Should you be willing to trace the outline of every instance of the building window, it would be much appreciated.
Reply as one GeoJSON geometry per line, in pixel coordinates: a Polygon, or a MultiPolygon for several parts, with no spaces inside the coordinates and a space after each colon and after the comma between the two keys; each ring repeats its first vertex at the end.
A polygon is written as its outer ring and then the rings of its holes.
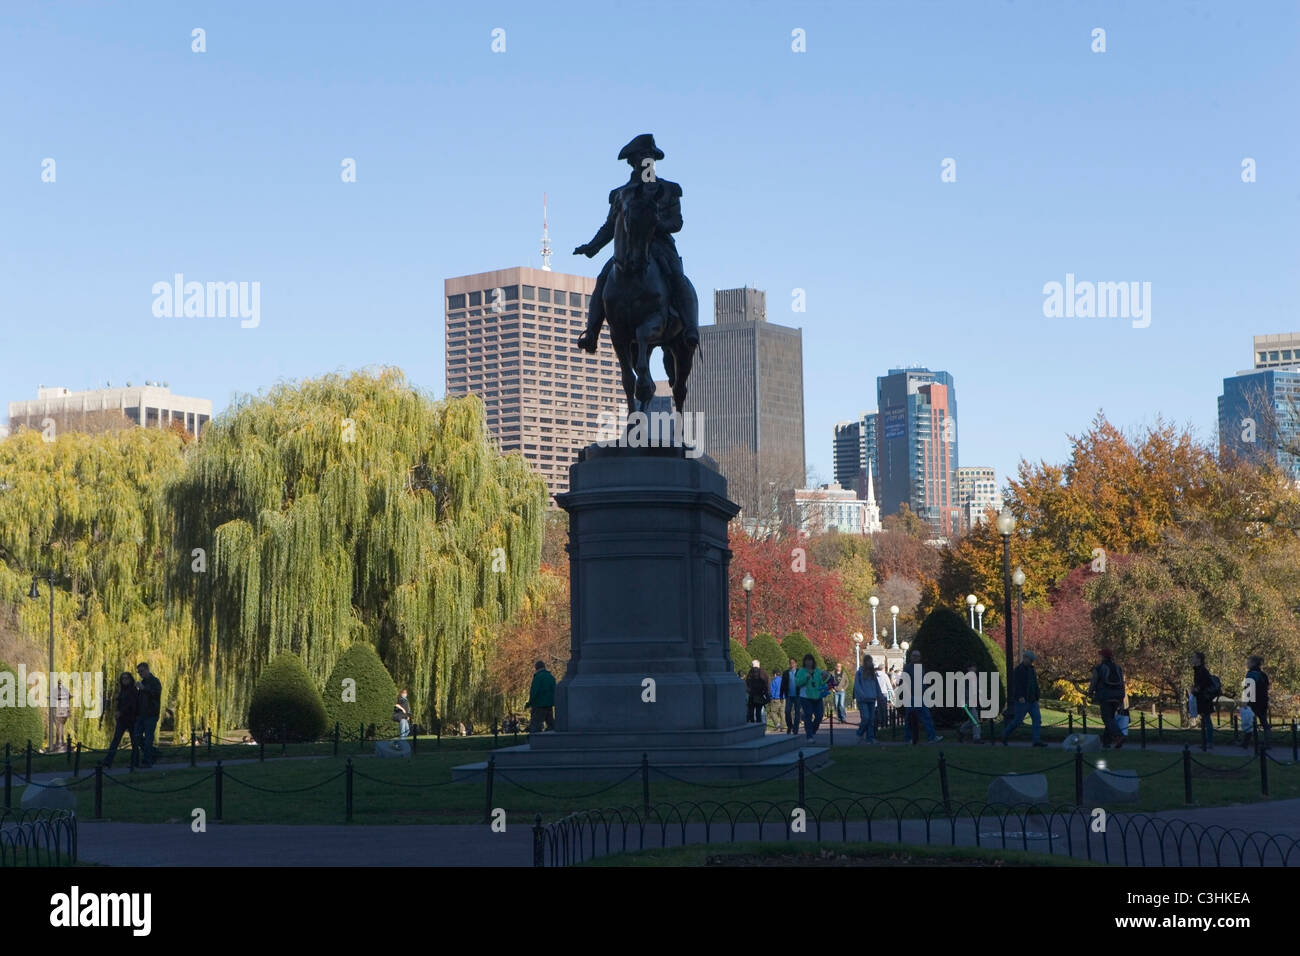
{"type": "Polygon", "coordinates": [[[526,300],[531,300],[535,299],[535,287],[530,285],[522,285],[522,298],[526,300]]]}
{"type": "Polygon", "coordinates": [[[468,293],[468,304],[471,306],[482,306],[482,293],[477,291],[468,293]]]}
{"type": "Polygon", "coordinates": [[[519,300],[519,285],[511,285],[503,288],[503,295],[505,300],[519,300]]]}
{"type": "Polygon", "coordinates": [[[464,309],[466,306],[466,296],[463,294],[448,296],[448,309],[455,310],[464,309]]]}
{"type": "Polygon", "coordinates": [[[544,302],[551,302],[551,290],[543,288],[538,288],[538,300],[544,302]]]}

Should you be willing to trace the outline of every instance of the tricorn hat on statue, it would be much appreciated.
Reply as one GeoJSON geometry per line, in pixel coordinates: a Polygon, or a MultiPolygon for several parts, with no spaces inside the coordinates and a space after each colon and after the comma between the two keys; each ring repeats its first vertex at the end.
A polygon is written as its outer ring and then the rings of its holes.
{"type": "Polygon", "coordinates": [[[653,134],[645,133],[637,136],[622,149],[617,158],[622,161],[637,153],[649,154],[656,160],[661,160],[665,158],[665,154],[656,146],[653,134]]]}

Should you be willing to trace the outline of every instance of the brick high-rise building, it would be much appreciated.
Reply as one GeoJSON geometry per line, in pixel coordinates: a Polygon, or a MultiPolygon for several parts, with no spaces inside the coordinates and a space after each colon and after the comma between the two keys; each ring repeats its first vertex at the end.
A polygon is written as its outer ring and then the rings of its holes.
{"type": "Polygon", "coordinates": [[[701,326],[701,344],[688,385],[686,411],[703,413],[703,451],[718,461],[729,482],[732,497],[753,515],[767,501],[775,502],[775,494],[802,488],[805,482],[805,457],[801,330],[767,322],[764,291],[747,288],[714,291],[715,324],[701,326]]]}
{"type": "Polygon", "coordinates": [[[903,503],[928,522],[936,538],[952,538],[961,528],[957,481],[958,456],[957,435],[957,404],[953,379],[950,373],[917,367],[892,370],[877,379],[879,422],[878,444],[881,506],[883,514],[896,514],[903,503]]]}
{"type": "Polygon", "coordinates": [[[446,394],[475,393],[485,401],[488,426],[503,452],[520,451],[546,483],[550,496],[568,490],[568,468],[582,447],[598,440],[601,412],[617,417],[625,408],[620,372],[605,327],[596,356],[577,349],[574,342],[585,326],[586,311],[595,282],[594,278],[521,267],[445,279],[446,331],[446,394]]]}

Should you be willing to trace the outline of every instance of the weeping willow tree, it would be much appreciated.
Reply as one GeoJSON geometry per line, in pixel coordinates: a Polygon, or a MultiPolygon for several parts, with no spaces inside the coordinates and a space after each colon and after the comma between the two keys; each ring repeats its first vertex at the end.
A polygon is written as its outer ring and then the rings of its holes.
{"type": "MultiPolygon", "coordinates": [[[[44,441],[39,431],[23,429],[0,443],[0,625],[9,663],[44,672],[49,628],[49,573],[54,573],[55,671],[103,674],[106,694],[120,672],[145,659],[168,680],[167,699],[195,694],[190,658],[193,641],[189,616],[168,615],[164,586],[173,560],[170,542],[171,527],[161,506],[167,485],[183,471],[185,437],[175,431],[138,429],[94,434],[60,431],[54,441],[44,441]],[[27,597],[34,575],[42,578],[39,601],[27,597]]],[[[95,746],[111,735],[111,713],[106,719],[74,706],[65,730],[95,746]]]]}
{"type": "Polygon", "coordinates": [[[321,688],[339,657],[352,642],[370,642],[398,682],[409,685],[417,719],[472,717],[488,692],[486,665],[495,634],[516,610],[538,567],[546,490],[520,456],[500,456],[489,440],[482,403],[474,396],[435,401],[412,388],[397,369],[279,385],[263,396],[243,398],[212,422],[165,495],[174,526],[171,590],[176,607],[190,610],[197,672],[208,691],[186,700],[185,721],[231,723],[246,712],[253,684],[264,665],[282,653],[295,653],[321,688]]]}

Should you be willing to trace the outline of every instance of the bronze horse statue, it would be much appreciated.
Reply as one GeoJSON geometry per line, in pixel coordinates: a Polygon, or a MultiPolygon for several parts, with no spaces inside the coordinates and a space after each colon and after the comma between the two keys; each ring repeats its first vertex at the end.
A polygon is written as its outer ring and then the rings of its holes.
{"type": "MultiPolygon", "coordinates": [[[[676,411],[683,412],[687,392],[686,383],[692,367],[695,347],[686,340],[682,318],[673,306],[670,284],[650,248],[658,228],[656,191],[660,184],[650,181],[623,190],[619,198],[613,265],[603,288],[603,304],[613,347],[619,360],[629,413],[648,411],[656,389],[648,362],[655,347],[661,348],[676,411]]],[[[692,299],[697,295],[689,280],[683,280],[684,288],[692,299]]],[[[694,300],[685,306],[693,310],[698,307],[694,300]]]]}

